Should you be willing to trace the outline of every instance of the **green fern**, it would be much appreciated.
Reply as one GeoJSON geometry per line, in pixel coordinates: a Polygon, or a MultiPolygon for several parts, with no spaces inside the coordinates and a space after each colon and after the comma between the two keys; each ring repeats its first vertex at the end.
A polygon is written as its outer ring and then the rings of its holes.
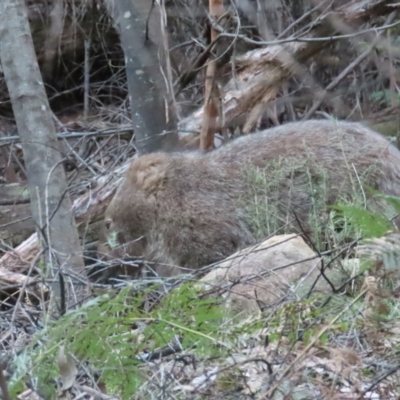
{"type": "Polygon", "coordinates": [[[146,349],[166,346],[177,335],[183,337],[184,348],[196,347],[199,354],[210,355],[217,355],[225,347],[220,338],[221,321],[226,317],[226,310],[219,304],[221,300],[213,299],[199,300],[200,292],[191,284],[184,284],[166,296],[160,307],[149,313],[144,313],[141,308],[144,297],[152,288],[145,289],[138,295],[133,295],[132,286],[126,287],[115,296],[105,295],[89,301],[78,310],[69,312],[57,321],[51,323],[36,335],[29,346],[15,361],[15,372],[10,383],[11,389],[14,394],[20,390],[22,382],[28,377],[37,379],[41,392],[46,394],[45,398],[55,398],[54,380],[59,376],[56,360],[59,347],[63,344],[67,351],[91,370],[97,372],[100,380],[106,384],[109,392],[127,398],[132,395],[143,381],[143,375],[139,369],[140,362],[137,357],[146,349]],[[133,328],[141,322],[145,327],[140,334],[133,328]]]}
{"type": "Polygon", "coordinates": [[[381,215],[365,209],[356,205],[346,204],[340,204],[331,207],[333,208],[341,213],[344,218],[345,219],[351,222],[351,224],[361,231],[363,238],[380,237],[387,231],[391,228],[391,223],[386,217],[381,215]]]}

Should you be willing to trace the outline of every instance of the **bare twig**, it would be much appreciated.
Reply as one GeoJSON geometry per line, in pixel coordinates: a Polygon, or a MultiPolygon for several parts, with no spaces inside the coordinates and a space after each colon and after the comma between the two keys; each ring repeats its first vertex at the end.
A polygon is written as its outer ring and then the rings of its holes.
{"type": "MultiPolygon", "coordinates": [[[[336,87],[345,77],[365,59],[368,57],[375,48],[378,43],[382,40],[379,34],[373,41],[369,47],[363,52],[346,68],[327,86],[323,93],[319,95],[317,100],[314,103],[311,108],[306,114],[303,118],[303,120],[309,119],[319,107],[325,99],[328,92],[336,87]]],[[[394,17],[394,12],[389,16],[388,21],[392,20],[394,17]]],[[[388,24],[384,26],[389,26],[388,24]]]]}
{"type": "Polygon", "coordinates": [[[90,48],[91,44],[90,40],[85,40],[84,44],[85,48],[84,74],[84,109],[83,116],[86,121],[89,111],[89,98],[90,76],[90,48]]]}
{"type": "Polygon", "coordinates": [[[244,41],[244,42],[262,47],[296,42],[301,43],[328,42],[346,39],[351,39],[360,36],[364,35],[367,33],[383,31],[396,27],[400,25],[400,20],[391,24],[381,26],[358,31],[348,34],[327,36],[302,38],[303,37],[292,37],[285,39],[276,40],[272,41],[260,41],[251,39],[244,35],[238,35],[224,32],[223,28],[217,25],[215,25],[212,27],[220,32],[222,37],[236,37],[244,41]]]}

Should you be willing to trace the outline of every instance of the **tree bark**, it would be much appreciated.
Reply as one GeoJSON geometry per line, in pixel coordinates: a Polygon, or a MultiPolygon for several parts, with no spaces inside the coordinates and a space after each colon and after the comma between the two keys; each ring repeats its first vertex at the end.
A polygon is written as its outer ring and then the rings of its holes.
{"type": "MultiPolygon", "coordinates": [[[[170,99],[167,94],[165,82],[160,70],[160,62],[157,56],[160,38],[155,42],[146,39],[145,35],[146,29],[146,21],[153,1],[141,0],[137,1],[125,0],[116,0],[116,7],[111,14],[117,24],[125,57],[125,63],[131,112],[137,148],[141,154],[167,147],[174,147],[177,141],[176,122],[175,114],[170,104],[170,99]]],[[[162,35],[159,28],[157,34],[162,35]]]]}
{"type": "Polygon", "coordinates": [[[12,105],[23,149],[24,159],[28,179],[32,214],[45,256],[47,272],[52,278],[52,289],[59,306],[63,294],[69,307],[82,300],[87,291],[85,286],[74,287],[74,277],[85,283],[84,266],[77,230],[72,212],[71,201],[67,191],[67,183],[56,133],[38,65],[28,21],[27,9],[24,0],[1,0],[0,5],[0,58],[12,105]],[[60,273],[63,275],[67,293],[63,293],[60,287],[60,273]]]}

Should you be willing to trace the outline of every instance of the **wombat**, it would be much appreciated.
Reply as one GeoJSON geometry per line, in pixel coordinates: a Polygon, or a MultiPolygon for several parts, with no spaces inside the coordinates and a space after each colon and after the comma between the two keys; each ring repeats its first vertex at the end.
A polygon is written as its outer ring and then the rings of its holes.
{"type": "Polygon", "coordinates": [[[106,210],[104,228],[98,251],[100,256],[107,252],[108,257],[141,256],[154,263],[154,270],[160,276],[172,276],[216,262],[270,234],[295,230],[296,224],[302,222],[302,230],[309,225],[310,214],[315,211],[315,204],[322,201],[324,206],[358,193],[365,199],[369,196],[363,185],[372,187],[385,194],[400,196],[400,151],[381,135],[358,123],[340,122],[332,120],[312,120],[291,123],[239,138],[209,153],[192,152],[167,154],[161,152],[144,155],[133,161],[123,182],[106,210]]]}

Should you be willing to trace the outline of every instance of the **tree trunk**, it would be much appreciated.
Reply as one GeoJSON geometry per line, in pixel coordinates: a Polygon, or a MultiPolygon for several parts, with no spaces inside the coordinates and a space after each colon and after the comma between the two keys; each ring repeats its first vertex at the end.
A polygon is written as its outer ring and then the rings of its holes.
{"type": "Polygon", "coordinates": [[[49,105],[38,65],[28,21],[27,11],[24,0],[1,0],[0,5],[0,58],[12,105],[23,149],[24,159],[28,179],[32,214],[44,251],[48,275],[52,277],[52,288],[62,312],[65,304],[59,303],[65,294],[66,304],[70,306],[83,299],[87,290],[80,286],[74,287],[74,277],[78,278],[80,282],[85,281],[84,266],[78,235],[72,212],[71,201],[67,191],[66,178],[62,163],[62,159],[49,105]],[[60,274],[62,272],[66,289],[66,294],[60,289],[60,274]]]}
{"type": "MultiPolygon", "coordinates": [[[[160,62],[157,56],[159,44],[162,38],[157,38],[157,43],[146,39],[146,21],[149,14],[152,2],[143,0],[136,1],[126,0],[116,0],[116,8],[112,14],[118,25],[121,41],[125,56],[125,64],[132,119],[135,135],[136,145],[140,153],[144,153],[158,150],[167,146],[173,147],[177,139],[175,114],[170,106],[170,100],[166,94],[166,86],[160,70],[160,62]],[[164,135],[160,135],[164,132],[171,132],[164,135]]],[[[157,34],[161,36],[161,30],[157,29],[157,34]]]]}

